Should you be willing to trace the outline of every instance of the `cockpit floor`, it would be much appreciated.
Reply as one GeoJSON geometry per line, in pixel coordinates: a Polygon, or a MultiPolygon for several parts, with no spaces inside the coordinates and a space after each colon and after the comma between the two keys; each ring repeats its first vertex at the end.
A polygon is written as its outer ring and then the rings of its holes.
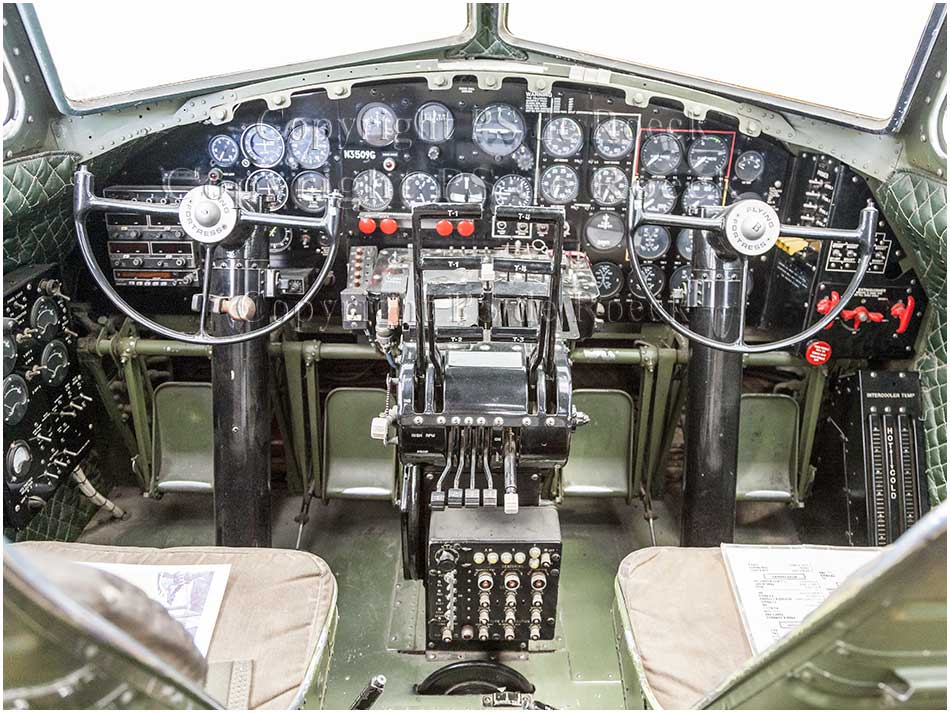
{"type": "MultiPolygon", "coordinates": [[[[324,707],[348,708],[373,675],[384,674],[388,682],[379,706],[387,708],[481,708],[480,697],[421,697],[414,692],[414,685],[438,668],[457,659],[455,654],[424,655],[419,634],[424,612],[421,583],[404,581],[401,574],[399,515],[388,502],[333,501],[327,506],[314,502],[301,546],[327,560],[339,584],[339,619],[324,707]]],[[[612,614],[614,578],[620,561],[632,551],[650,545],[649,530],[639,503],[628,506],[621,501],[580,499],[567,501],[559,508],[564,549],[557,638],[546,651],[508,655],[503,661],[523,673],[536,687],[536,699],[557,707],[591,709],[624,708],[624,694],[612,614]]],[[[87,527],[80,540],[91,543],[159,547],[213,544],[212,499],[194,495],[168,495],[159,501],[146,500],[133,488],[116,488],[111,496],[132,515],[126,522],[109,521],[100,516],[87,527]]],[[[300,498],[277,493],[274,500],[274,547],[294,548],[300,498]]],[[[739,541],[795,541],[794,527],[740,527],[739,541]]],[[[678,525],[675,516],[660,503],[655,503],[657,544],[676,545],[678,525]]]]}

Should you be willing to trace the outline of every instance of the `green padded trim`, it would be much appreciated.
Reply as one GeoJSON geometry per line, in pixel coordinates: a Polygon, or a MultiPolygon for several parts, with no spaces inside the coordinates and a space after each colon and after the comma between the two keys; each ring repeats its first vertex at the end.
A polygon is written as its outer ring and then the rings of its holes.
{"type": "Polygon", "coordinates": [[[70,251],[74,242],[71,216],[72,178],[77,164],[78,154],[67,152],[50,152],[4,162],[3,181],[4,272],[21,265],[61,261],[70,251]]]}
{"type": "Polygon", "coordinates": [[[915,367],[920,373],[925,416],[928,474],[931,502],[936,503],[947,499],[946,421],[947,403],[946,369],[947,365],[947,187],[945,181],[900,170],[876,189],[885,214],[905,245],[911,247],[917,259],[923,284],[929,296],[932,313],[924,337],[924,349],[919,353],[915,367]]]}

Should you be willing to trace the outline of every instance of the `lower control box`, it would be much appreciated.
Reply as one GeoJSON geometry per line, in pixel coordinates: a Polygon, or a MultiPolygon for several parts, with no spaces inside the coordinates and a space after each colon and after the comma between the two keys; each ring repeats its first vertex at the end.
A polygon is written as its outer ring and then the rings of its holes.
{"type": "Polygon", "coordinates": [[[501,508],[455,509],[431,512],[427,554],[426,599],[427,641],[429,648],[473,650],[524,648],[528,641],[554,639],[556,611],[562,551],[558,515],[554,506],[522,507],[516,515],[506,515],[501,508]]]}

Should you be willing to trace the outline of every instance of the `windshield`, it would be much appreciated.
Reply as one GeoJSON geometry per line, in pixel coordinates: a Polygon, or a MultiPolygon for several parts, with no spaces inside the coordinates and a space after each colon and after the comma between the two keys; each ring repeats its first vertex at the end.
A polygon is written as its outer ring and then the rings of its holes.
{"type": "Polygon", "coordinates": [[[508,30],[518,38],[660,69],[686,76],[707,79],[878,119],[891,118],[933,4],[924,0],[906,0],[898,4],[857,5],[850,3],[820,2],[772,3],[740,2],[719,6],[702,3],[682,3],[674,13],[668,3],[646,3],[584,2],[584,12],[571,13],[569,22],[548,4],[513,3],[509,6],[508,30]]]}
{"type": "Polygon", "coordinates": [[[463,31],[467,17],[464,5],[455,3],[415,2],[411,13],[398,3],[372,3],[358,13],[349,4],[270,2],[230,4],[197,2],[163,5],[169,12],[157,12],[153,6],[145,10],[137,3],[66,3],[49,1],[35,3],[35,10],[66,98],[76,102],[169,84],[242,72],[272,68],[455,36],[463,31]]]}

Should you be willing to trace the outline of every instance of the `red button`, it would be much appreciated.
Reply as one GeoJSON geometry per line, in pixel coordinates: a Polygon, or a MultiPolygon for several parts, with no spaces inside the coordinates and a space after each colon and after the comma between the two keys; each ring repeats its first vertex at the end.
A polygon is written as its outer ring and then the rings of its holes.
{"type": "Polygon", "coordinates": [[[444,219],[437,222],[435,227],[436,231],[439,235],[443,237],[447,237],[451,235],[454,229],[453,224],[448,220],[444,219]]]}
{"type": "Polygon", "coordinates": [[[475,231],[475,226],[473,222],[469,220],[463,220],[458,223],[457,228],[458,233],[463,237],[468,237],[472,235],[475,231]]]}
{"type": "Polygon", "coordinates": [[[358,225],[358,229],[364,234],[370,234],[376,231],[377,225],[375,220],[371,218],[364,218],[359,219],[358,225]]]}
{"type": "Polygon", "coordinates": [[[384,218],[380,223],[379,227],[382,232],[387,235],[391,235],[397,232],[398,228],[398,224],[397,221],[391,218],[384,218]]]}
{"type": "Polygon", "coordinates": [[[830,360],[832,353],[832,349],[829,343],[824,341],[814,341],[808,344],[805,353],[805,357],[808,362],[813,365],[818,366],[825,364],[830,360]]]}

